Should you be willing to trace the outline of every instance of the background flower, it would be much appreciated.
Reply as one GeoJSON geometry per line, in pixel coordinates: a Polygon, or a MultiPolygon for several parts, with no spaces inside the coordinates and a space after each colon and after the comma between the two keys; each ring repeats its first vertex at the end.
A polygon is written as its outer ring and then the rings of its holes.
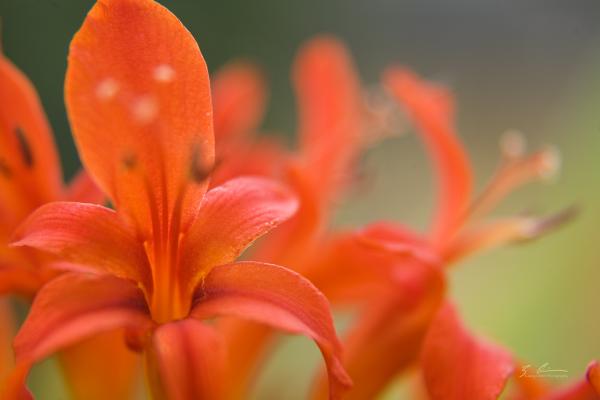
{"type": "MultiPolygon", "coordinates": [[[[514,196],[502,210],[520,212],[524,203],[536,211],[550,211],[572,202],[582,205],[582,215],[571,225],[544,240],[525,247],[494,251],[493,256],[474,258],[454,274],[451,289],[469,326],[490,335],[533,364],[548,362],[558,368],[569,369],[572,379],[581,376],[590,357],[600,355],[600,324],[584,310],[600,303],[598,290],[600,254],[595,243],[600,217],[597,158],[600,144],[597,114],[600,86],[597,70],[600,28],[596,22],[600,7],[595,0],[567,2],[535,0],[520,4],[498,0],[476,4],[466,0],[425,4],[418,0],[388,1],[335,0],[329,1],[282,2],[275,0],[220,2],[163,1],[178,15],[197,37],[203,37],[203,49],[212,72],[231,59],[246,55],[265,66],[275,100],[264,125],[270,130],[293,132],[293,98],[289,84],[289,66],[296,48],[311,35],[324,31],[335,33],[347,42],[366,82],[376,82],[380,70],[391,61],[399,61],[452,86],[458,98],[458,122],[464,142],[474,155],[478,188],[494,169],[499,136],[508,125],[523,130],[534,148],[543,143],[555,143],[560,147],[565,165],[558,184],[546,187],[534,185],[514,196]]],[[[76,158],[66,123],[61,92],[68,42],[93,2],[72,0],[8,0],[0,2],[5,53],[32,78],[42,97],[59,142],[67,174],[75,172],[76,158]]],[[[372,152],[364,166],[371,191],[362,191],[338,213],[338,222],[355,226],[386,216],[425,226],[434,194],[426,159],[413,134],[390,141],[372,152]],[[420,208],[401,206],[423,204],[420,208]]],[[[307,342],[292,339],[277,355],[258,385],[262,394],[278,389],[288,393],[288,398],[298,398],[297,387],[287,387],[287,359],[301,355],[297,369],[309,379],[311,372],[307,365],[317,364],[317,354],[307,342]]],[[[50,390],[39,381],[37,390],[50,390]]],[[[305,382],[298,381],[298,387],[306,387],[305,382]]]]}

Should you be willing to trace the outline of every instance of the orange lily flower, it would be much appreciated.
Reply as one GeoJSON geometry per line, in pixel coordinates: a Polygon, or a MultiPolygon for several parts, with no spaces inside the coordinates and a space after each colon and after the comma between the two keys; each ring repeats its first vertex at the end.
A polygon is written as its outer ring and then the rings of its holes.
{"type": "Polygon", "coordinates": [[[130,347],[144,352],[151,391],[158,399],[224,398],[226,364],[222,340],[213,327],[201,321],[217,316],[230,315],[263,323],[278,329],[311,337],[319,346],[328,368],[330,398],[337,398],[350,383],[339,361],[340,350],[326,298],[308,281],[293,271],[272,264],[234,261],[249,244],[292,215],[298,206],[295,198],[286,188],[263,178],[237,178],[207,192],[208,178],[215,160],[211,100],[207,68],[195,40],[174,15],[153,0],[101,0],[96,3],[71,43],[65,88],[67,108],[76,143],[84,165],[115,206],[116,211],[101,206],[67,202],[50,203],[35,211],[17,232],[15,246],[35,247],[82,266],[81,271],[66,274],[50,282],[38,293],[28,317],[15,340],[17,368],[12,377],[13,396],[24,396],[23,382],[32,364],[69,344],[101,332],[124,328],[130,347]]]}
{"type": "MultiPolygon", "coordinates": [[[[367,301],[345,341],[344,364],[354,382],[353,390],[347,395],[349,399],[373,398],[392,380],[419,360],[425,337],[445,297],[445,268],[473,253],[506,243],[530,240],[562,223],[572,215],[572,209],[547,218],[520,216],[488,221],[483,218],[493,206],[510,191],[527,182],[551,174],[556,167],[556,154],[551,150],[542,150],[527,156],[523,154],[523,144],[518,136],[509,136],[504,146],[504,160],[496,175],[480,197],[472,199],[472,170],[466,153],[454,132],[453,121],[454,104],[450,95],[443,87],[423,81],[413,73],[402,68],[392,68],[384,75],[384,82],[393,96],[407,109],[409,117],[414,121],[434,163],[439,187],[438,204],[430,230],[423,235],[392,222],[376,222],[359,231],[341,235],[331,243],[329,253],[316,268],[330,279],[312,279],[316,282],[327,281],[331,287],[320,287],[335,304],[348,299],[367,301]],[[344,278],[334,280],[333,276],[344,278]]],[[[432,397],[461,399],[460,392],[455,397],[432,397]]],[[[495,392],[490,388],[488,395],[492,398],[495,392]]],[[[424,354],[436,354],[423,349],[424,354]]],[[[316,390],[317,398],[322,391],[316,390]]]]}
{"type": "MultiPolygon", "coordinates": [[[[9,248],[8,241],[17,225],[39,206],[52,201],[65,200],[99,203],[104,200],[104,196],[84,171],[80,172],[67,187],[62,184],[62,174],[57,151],[53,142],[50,128],[37,95],[31,83],[7,58],[0,54],[0,218],[0,293],[20,295],[30,301],[41,286],[64,270],[75,267],[59,262],[54,258],[33,249],[9,248]]],[[[60,364],[67,378],[72,396],[77,399],[127,399],[132,391],[136,366],[136,360],[121,343],[116,334],[107,334],[92,341],[75,346],[60,353],[60,364]],[[83,368],[78,361],[83,356],[95,358],[96,362],[83,368]],[[104,385],[98,377],[112,379],[114,384],[110,386],[104,385]],[[120,368],[107,367],[116,363],[120,368]]],[[[1,312],[0,335],[1,339],[0,382],[4,381],[14,362],[11,343],[15,328],[9,305],[3,304],[1,312]]]]}
{"type": "MultiPolygon", "coordinates": [[[[248,173],[278,178],[294,189],[299,198],[299,210],[292,218],[274,231],[253,249],[252,257],[263,261],[285,265],[301,273],[319,286],[307,269],[321,254],[321,245],[326,235],[333,206],[353,178],[354,165],[368,141],[367,128],[369,117],[363,99],[361,86],[350,55],[344,45],[332,37],[320,36],[302,46],[294,63],[292,79],[298,102],[299,142],[295,151],[285,151],[282,145],[272,140],[261,139],[255,142],[251,134],[256,132],[265,108],[266,92],[263,75],[251,64],[238,62],[228,65],[215,76],[213,90],[215,114],[215,132],[219,164],[215,172],[217,182],[248,173]]],[[[219,325],[234,351],[230,351],[231,365],[235,366],[231,372],[230,397],[237,398],[248,390],[272,336],[272,330],[243,321],[225,320],[219,325]]]]}

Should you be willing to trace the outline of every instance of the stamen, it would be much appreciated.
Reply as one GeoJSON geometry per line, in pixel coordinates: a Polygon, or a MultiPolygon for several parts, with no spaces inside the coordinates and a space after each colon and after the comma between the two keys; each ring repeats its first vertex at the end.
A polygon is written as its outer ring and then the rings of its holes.
{"type": "Polygon", "coordinates": [[[554,179],[560,170],[561,162],[561,157],[558,148],[550,146],[540,152],[539,162],[538,167],[538,172],[539,176],[543,179],[554,179]]]}
{"type": "Polygon", "coordinates": [[[96,89],[96,95],[99,99],[104,100],[109,100],[113,98],[117,93],[119,89],[118,82],[112,78],[106,78],[99,83],[96,89]]]}
{"type": "Polygon", "coordinates": [[[509,193],[519,187],[527,183],[537,179],[548,179],[555,176],[560,166],[560,158],[558,150],[554,147],[549,147],[524,157],[518,155],[524,146],[523,142],[515,136],[506,136],[502,143],[504,159],[503,163],[487,187],[479,197],[473,204],[467,215],[471,220],[486,213],[491,209],[509,193]]]}
{"type": "Polygon", "coordinates": [[[170,65],[166,64],[160,64],[155,68],[153,72],[153,76],[156,81],[165,83],[173,81],[175,77],[175,71],[170,65]]]}
{"type": "Polygon", "coordinates": [[[577,215],[577,208],[571,207],[556,214],[546,217],[541,218],[529,217],[514,217],[476,225],[468,229],[458,236],[445,252],[444,257],[448,264],[464,258],[474,253],[479,252],[506,244],[532,240],[550,232],[570,221],[577,215]]]}
{"type": "Polygon", "coordinates": [[[536,219],[532,218],[525,224],[523,226],[523,240],[530,240],[536,238],[560,227],[573,220],[579,212],[578,206],[571,206],[553,215],[543,218],[536,219]]]}
{"type": "Polygon", "coordinates": [[[504,157],[508,159],[516,159],[520,158],[525,154],[526,146],[526,141],[522,133],[518,131],[514,130],[510,130],[505,132],[502,136],[500,143],[501,152],[504,157]]]}
{"type": "Polygon", "coordinates": [[[363,98],[366,120],[367,140],[371,142],[377,141],[383,138],[390,137],[399,136],[403,134],[407,131],[406,127],[407,123],[406,119],[397,103],[386,90],[379,86],[367,89],[363,98]]]}
{"type": "Polygon", "coordinates": [[[16,127],[14,131],[18,142],[20,151],[23,159],[23,161],[26,167],[30,168],[33,166],[34,160],[32,151],[28,141],[23,131],[20,127],[16,127]]]}

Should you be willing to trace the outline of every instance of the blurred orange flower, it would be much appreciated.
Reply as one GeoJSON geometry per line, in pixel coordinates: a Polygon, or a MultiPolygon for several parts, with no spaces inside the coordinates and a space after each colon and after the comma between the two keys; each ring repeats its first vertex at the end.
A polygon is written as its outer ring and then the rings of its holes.
{"type": "Polygon", "coordinates": [[[49,203],[33,213],[17,232],[15,245],[41,249],[82,267],[78,271],[65,274],[49,283],[38,293],[28,317],[14,342],[17,361],[12,390],[21,395],[23,381],[32,364],[69,344],[100,332],[126,328],[129,347],[144,351],[150,386],[155,399],[221,398],[226,381],[224,351],[219,333],[202,320],[225,314],[257,321],[285,331],[304,334],[316,341],[328,366],[331,398],[337,398],[350,383],[340,363],[340,350],[326,298],[308,281],[296,273],[273,264],[234,261],[249,244],[294,214],[298,203],[286,188],[263,178],[238,178],[206,191],[215,156],[208,71],[195,40],[175,16],[153,0],[99,0],[71,43],[66,81],[66,101],[72,129],[84,165],[111,200],[117,211],[91,204],[64,202],[49,203]]]}

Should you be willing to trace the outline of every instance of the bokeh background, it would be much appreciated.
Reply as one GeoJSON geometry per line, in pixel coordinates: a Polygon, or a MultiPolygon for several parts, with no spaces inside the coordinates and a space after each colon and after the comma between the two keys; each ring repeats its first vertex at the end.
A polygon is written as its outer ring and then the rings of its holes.
{"type": "MultiPolygon", "coordinates": [[[[524,360],[566,370],[572,379],[580,376],[589,360],[600,357],[600,245],[600,111],[600,3],[596,0],[456,0],[452,1],[404,0],[231,0],[227,1],[167,0],[161,2],[177,15],[197,39],[212,72],[231,59],[248,58],[262,65],[271,85],[271,105],[264,124],[265,130],[293,136],[295,131],[294,97],[288,79],[295,52],[302,42],[319,33],[332,33],[348,43],[364,82],[376,86],[381,70],[392,62],[405,64],[450,86],[457,96],[459,132],[473,158],[479,188],[493,172],[498,158],[498,141],[503,131],[513,127],[525,133],[532,149],[551,142],[560,148],[564,161],[560,176],[550,184],[534,184],[512,196],[497,212],[552,211],[575,204],[582,210],[576,220],[543,240],[480,255],[452,270],[452,294],[469,326],[509,347],[524,360]]],[[[37,88],[57,137],[67,177],[73,174],[79,165],[66,118],[62,92],[68,44],[92,4],[92,0],[0,0],[3,51],[29,76],[37,88]]],[[[368,184],[342,205],[336,219],[339,225],[357,226],[376,219],[389,218],[425,228],[434,198],[430,169],[419,142],[410,134],[391,139],[370,151],[363,162],[368,184]]],[[[273,355],[258,383],[255,399],[303,399],[314,367],[319,361],[318,353],[306,339],[281,337],[281,346],[273,355]]],[[[40,399],[65,399],[64,388],[52,360],[36,369],[30,381],[40,399]]],[[[397,398],[401,387],[393,387],[383,398],[397,398]]]]}

